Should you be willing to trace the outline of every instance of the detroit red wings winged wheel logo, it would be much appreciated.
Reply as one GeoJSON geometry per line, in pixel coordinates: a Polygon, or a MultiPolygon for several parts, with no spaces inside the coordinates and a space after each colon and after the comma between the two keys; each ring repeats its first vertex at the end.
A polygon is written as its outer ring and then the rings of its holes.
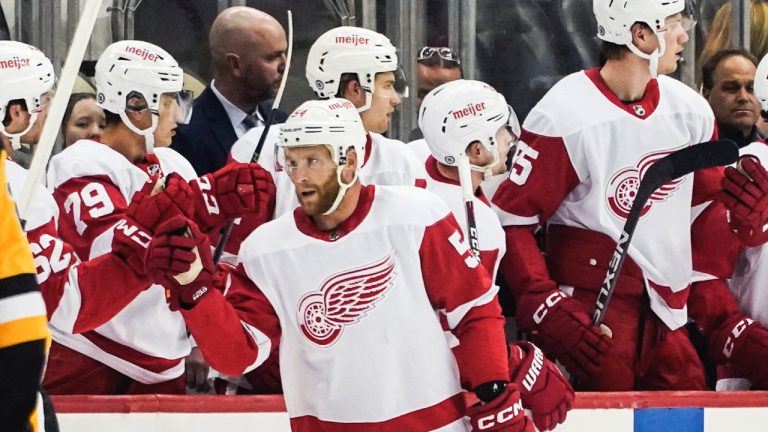
{"type": "MultiPolygon", "coordinates": [[[[679,149],[688,147],[685,145],[678,148],[650,153],[642,156],[635,166],[622,169],[612,177],[608,184],[606,196],[609,207],[614,215],[622,219],[626,219],[638,190],[640,181],[650,166],[658,160],[679,149]]],[[[667,183],[653,193],[641,212],[641,217],[647,214],[655,203],[666,201],[680,186],[685,181],[684,177],[667,183]]]]}
{"type": "Polygon", "coordinates": [[[390,251],[384,258],[354,269],[335,274],[326,280],[318,291],[305,294],[299,302],[298,313],[298,322],[302,333],[309,341],[322,347],[329,347],[337,341],[345,327],[358,323],[385,297],[392,285],[397,266],[394,251],[390,251]]]}

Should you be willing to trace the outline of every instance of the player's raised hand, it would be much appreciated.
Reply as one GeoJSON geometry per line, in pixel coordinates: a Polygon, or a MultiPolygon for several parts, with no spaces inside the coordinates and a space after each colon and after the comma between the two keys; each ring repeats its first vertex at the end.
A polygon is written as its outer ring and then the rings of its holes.
{"type": "Polygon", "coordinates": [[[190,184],[194,192],[195,220],[204,232],[209,232],[213,229],[219,228],[231,220],[248,215],[254,215],[268,219],[274,209],[275,195],[275,186],[271,174],[257,164],[251,163],[231,163],[217,171],[194,180],[190,184]]]}
{"type": "Polygon", "coordinates": [[[537,428],[542,431],[550,430],[559,424],[564,422],[568,411],[572,409],[575,397],[574,390],[553,362],[545,358],[543,352],[532,343],[525,341],[520,341],[510,346],[509,361],[509,368],[512,376],[511,381],[519,387],[524,408],[531,409],[533,420],[537,428]]]}
{"type": "Polygon", "coordinates": [[[768,328],[751,319],[741,316],[728,321],[715,331],[711,339],[710,351],[715,361],[721,364],[731,364],[738,374],[750,380],[754,389],[764,390],[768,389],[768,328]]]}
{"type": "Polygon", "coordinates": [[[205,294],[218,285],[217,272],[211,256],[211,247],[207,236],[201,232],[193,222],[181,217],[174,217],[161,225],[157,230],[155,236],[149,245],[146,257],[146,265],[147,273],[153,280],[166,288],[167,299],[171,310],[188,309],[194,306],[205,294]]]}
{"type": "Polygon", "coordinates": [[[743,156],[739,161],[736,168],[732,167],[727,167],[721,183],[723,190],[719,197],[729,211],[729,223],[733,231],[745,245],[753,247],[763,244],[768,241],[768,173],[759,161],[750,156],[743,156]]]}
{"type": "Polygon", "coordinates": [[[517,309],[516,318],[521,329],[535,335],[534,341],[549,357],[559,360],[568,371],[578,379],[583,380],[598,373],[603,362],[612,345],[612,339],[607,335],[601,334],[600,328],[593,325],[587,311],[574,300],[564,295],[558,290],[521,296],[517,309]]]}
{"type": "Polygon", "coordinates": [[[162,180],[154,183],[148,183],[138,192],[134,194],[125,212],[126,216],[133,219],[138,224],[151,232],[163,222],[175,216],[183,216],[191,219],[194,214],[193,191],[187,182],[177,173],[171,173],[162,180]]]}
{"type": "Polygon", "coordinates": [[[481,402],[472,406],[467,409],[467,414],[470,418],[472,431],[505,432],[535,432],[533,422],[526,416],[517,386],[512,383],[508,384],[502,383],[489,383],[478,386],[475,390],[477,397],[488,402],[481,402]]]}

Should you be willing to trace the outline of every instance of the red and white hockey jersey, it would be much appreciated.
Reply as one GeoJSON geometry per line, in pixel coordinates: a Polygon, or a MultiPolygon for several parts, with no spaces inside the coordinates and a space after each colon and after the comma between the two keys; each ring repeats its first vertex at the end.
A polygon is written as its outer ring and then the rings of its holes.
{"type": "MultiPolygon", "coordinates": [[[[729,229],[724,207],[718,203],[713,203],[695,220],[693,236],[709,236],[694,249],[694,268],[697,280],[729,279],[728,285],[737,301],[740,309],[748,316],[768,327],[768,290],[765,285],[768,280],[768,246],[746,247],[734,236],[722,231],[729,229]]],[[[740,149],[740,156],[751,155],[757,157],[764,166],[768,167],[768,144],[761,142],[755,142],[740,149]]]]}
{"type": "MultiPolygon", "coordinates": [[[[25,228],[36,267],[37,281],[44,300],[47,316],[52,326],[69,333],[78,333],[90,330],[104,323],[117,313],[135,296],[151,284],[135,273],[118,257],[110,254],[82,263],[72,247],[61,239],[57,231],[59,209],[50,192],[41,185],[37,189],[25,228]],[[111,281],[112,289],[105,289],[105,277],[120,274],[119,280],[111,281]]],[[[8,180],[12,196],[20,196],[27,177],[26,169],[8,160],[8,180]]]]}
{"type": "Polygon", "coordinates": [[[242,245],[239,265],[224,297],[216,290],[205,296],[195,308],[182,312],[192,333],[211,366],[232,376],[259,365],[279,343],[280,367],[288,412],[293,432],[348,430],[383,431],[466,431],[462,385],[467,389],[492,380],[508,380],[503,324],[494,288],[486,271],[470,253],[457,224],[446,205],[436,195],[418,188],[397,186],[363,186],[355,213],[333,231],[320,231],[300,208],[256,229],[242,245]]]}
{"type": "MultiPolygon", "coordinates": [[[[489,203],[481,188],[478,188],[477,194],[473,200],[477,227],[481,262],[493,280],[495,280],[500,261],[506,250],[505,235],[498,218],[491,208],[489,203]]],[[[446,203],[462,229],[464,238],[468,238],[467,231],[467,219],[461,186],[458,181],[442,176],[437,167],[437,161],[430,155],[424,164],[427,174],[427,190],[436,194],[446,203]]]]}
{"type": "MultiPolygon", "coordinates": [[[[71,244],[82,259],[92,260],[110,252],[114,225],[123,218],[124,211],[132,196],[148,182],[157,180],[164,173],[177,172],[187,180],[197,177],[188,161],[170,148],[156,148],[154,155],[147,155],[147,164],[140,166],[134,165],[119,153],[103,144],[88,140],[80,140],[52,158],[47,176],[48,184],[59,207],[60,216],[59,231],[62,239],[71,244]]],[[[87,333],[74,334],[55,326],[51,328],[54,340],[61,344],[92,358],[144,384],[154,384],[179,377],[184,371],[184,358],[191,350],[182,316],[177,312],[171,312],[166,305],[164,288],[157,284],[142,292],[108,322],[87,333]]],[[[109,289],[110,279],[123,277],[119,274],[104,274],[104,289],[109,289]]]]}
{"type": "MultiPolygon", "coordinates": [[[[526,118],[509,177],[499,188],[493,198],[503,226],[529,226],[545,222],[590,230],[618,239],[640,180],[650,165],[667,154],[694,144],[711,140],[716,134],[713,113],[704,99],[682,83],[664,76],[649,82],[643,100],[625,105],[610,90],[596,68],[567,76],[555,85],[534,108],[526,118]]],[[[672,330],[684,325],[687,319],[686,302],[691,276],[690,220],[694,189],[694,175],[689,175],[665,185],[652,195],[644,209],[628,252],[633,261],[641,268],[653,310],[672,330]]],[[[720,184],[706,179],[695,179],[702,185],[720,184]]],[[[716,176],[720,171],[696,177],[716,176]]]]}

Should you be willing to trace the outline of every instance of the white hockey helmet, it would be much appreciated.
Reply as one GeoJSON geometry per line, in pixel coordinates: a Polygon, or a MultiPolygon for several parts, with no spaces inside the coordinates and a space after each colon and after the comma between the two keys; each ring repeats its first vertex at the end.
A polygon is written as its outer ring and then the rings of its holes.
{"type": "Polygon", "coordinates": [[[472,170],[483,172],[487,176],[495,165],[499,163],[499,147],[496,136],[501,127],[509,127],[516,140],[520,135],[520,126],[514,111],[507,103],[503,95],[487,84],[480,81],[460,79],[446,83],[434,89],[424,98],[419,113],[419,126],[434,158],[445,165],[458,166],[459,155],[465,155],[467,148],[472,142],[479,141],[494,157],[494,162],[485,166],[471,166],[472,170]]]}
{"type": "Polygon", "coordinates": [[[761,59],[756,71],[754,82],[754,93],[760,103],[763,117],[768,117],[768,54],[761,59]]]}
{"type": "Polygon", "coordinates": [[[0,41],[0,120],[5,118],[9,102],[15,100],[24,100],[30,116],[29,125],[21,132],[12,134],[6,131],[5,127],[0,121],[0,132],[9,137],[13,148],[18,149],[20,145],[20,137],[28,132],[36,121],[38,114],[43,108],[43,95],[52,89],[55,81],[55,74],[52,64],[42,51],[33,46],[24,43],[13,41],[0,41]]]}
{"type": "Polygon", "coordinates": [[[276,159],[281,166],[285,167],[285,149],[289,147],[300,147],[320,145],[326,146],[330,151],[332,159],[337,165],[337,180],[341,188],[332,206],[323,214],[329,214],[336,210],[347,190],[357,180],[361,164],[365,157],[365,147],[367,136],[361,120],[356,108],[349,100],[339,98],[324,100],[314,100],[305,102],[295,109],[283,125],[281,125],[276,159]],[[354,177],[350,182],[345,184],[340,176],[347,161],[346,156],[349,148],[354,148],[357,155],[357,165],[354,177]]]}
{"type": "Polygon", "coordinates": [[[673,15],[684,12],[687,0],[593,0],[593,10],[598,26],[597,36],[602,40],[619,45],[625,45],[635,54],[642,58],[647,59],[651,62],[651,73],[654,78],[657,74],[658,58],[664,54],[665,48],[665,41],[662,32],[666,30],[666,18],[673,15]],[[659,45],[658,50],[650,54],[643,53],[632,42],[631,26],[638,21],[647,24],[657,37],[659,45]]]}
{"type": "Polygon", "coordinates": [[[401,70],[398,66],[398,59],[395,48],[386,36],[365,28],[343,26],[329,30],[318,38],[309,50],[306,66],[306,77],[310,86],[317,96],[324,99],[337,97],[342,74],[353,73],[357,75],[360,84],[366,93],[366,104],[357,110],[363,112],[370,108],[376,74],[383,72],[395,72],[396,88],[399,92],[405,91],[405,81],[401,70]]]}
{"type": "Polygon", "coordinates": [[[191,93],[183,91],[183,71],[173,57],[163,49],[148,42],[133,40],[125,40],[116,42],[107,47],[97,61],[95,75],[97,94],[97,104],[105,110],[119,115],[127,127],[145,138],[147,152],[152,153],[154,145],[154,131],[157,125],[162,94],[170,94],[175,97],[180,109],[179,123],[187,123],[191,115],[191,93]],[[152,125],[145,130],[138,129],[127,117],[126,112],[128,99],[137,94],[143,97],[152,116],[152,125]]]}

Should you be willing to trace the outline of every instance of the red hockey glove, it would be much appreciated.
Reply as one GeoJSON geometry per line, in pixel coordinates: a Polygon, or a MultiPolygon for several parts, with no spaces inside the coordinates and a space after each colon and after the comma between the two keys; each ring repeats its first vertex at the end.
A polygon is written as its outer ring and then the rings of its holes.
{"type": "Polygon", "coordinates": [[[193,196],[193,191],[187,182],[176,173],[172,173],[156,183],[148,183],[138,192],[134,194],[125,212],[126,216],[151,232],[163,222],[178,215],[190,218],[194,215],[193,196]]]}
{"type": "Polygon", "coordinates": [[[553,362],[545,358],[543,352],[532,343],[525,341],[520,341],[510,346],[509,363],[509,368],[511,372],[511,381],[519,387],[524,407],[531,410],[534,423],[539,430],[552,430],[556,425],[564,422],[568,411],[572,409],[575,397],[574,390],[553,362]]]}
{"type": "Polygon", "coordinates": [[[217,272],[211,256],[211,247],[207,236],[200,232],[196,225],[182,217],[176,217],[164,223],[157,229],[157,233],[149,246],[146,258],[146,266],[148,274],[158,283],[166,287],[166,295],[170,308],[175,311],[182,307],[189,310],[206,294],[212,289],[223,286],[222,277],[226,279],[226,272],[217,272]]]}
{"type": "Polygon", "coordinates": [[[245,378],[251,386],[254,394],[282,394],[283,392],[279,366],[279,351],[273,351],[264,363],[255,369],[245,374],[245,378]]]}
{"type": "Polygon", "coordinates": [[[743,156],[737,164],[737,168],[727,167],[721,183],[723,191],[718,197],[725,205],[729,213],[729,223],[731,228],[744,244],[751,247],[758,246],[768,241],[768,173],[758,160],[750,156],[743,156]]]}
{"type": "Polygon", "coordinates": [[[194,192],[195,220],[205,233],[221,227],[231,220],[248,215],[255,215],[265,220],[269,219],[274,208],[275,198],[275,187],[271,174],[257,164],[231,163],[215,172],[193,180],[190,184],[194,192]]]}
{"type": "MultiPolygon", "coordinates": [[[[533,423],[525,414],[519,392],[515,384],[507,384],[496,397],[486,403],[479,403],[468,408],[466,413],[470,418],[472,431],[534,432],[534,428],[533,423]]],[[[488,384],[484,384],[475,389],[476,394],[480,397],[483,392],[482,388],[488,384]]]]}
{"type": "Polygon", "coordinates": [[[146,275],[145,260],[147,249],[152,239],[151,234],[143,227],[130,218],[126,218],[119,221],[113,230],[113,236],[111,248],[114,254],[120,258],[138,274],[142,276],[146,275]]]}
{"type": "Polygon", "coordinates": [[[768,329],[752,319],[741,317],[742,318],[731,319],[713,333],[710,351],[715,361],[721,364],[730,363],[738,374],[750,380],[754,389],[768,390],[768,329]]]}
{"type": "Polygon", "coordinates": [[[577,378],[583,380],[599,372],[600,367],[611,347],[612,341],[608,335],[601,335],[600,329],[592,324],[588,313],[574,300],[562,294],[558,289],[547,293],[521,296],[517,309],[516,318],[521,329],[534,335],[534,341],[549,357],[559,360],[568,371],[577,378]]]}

